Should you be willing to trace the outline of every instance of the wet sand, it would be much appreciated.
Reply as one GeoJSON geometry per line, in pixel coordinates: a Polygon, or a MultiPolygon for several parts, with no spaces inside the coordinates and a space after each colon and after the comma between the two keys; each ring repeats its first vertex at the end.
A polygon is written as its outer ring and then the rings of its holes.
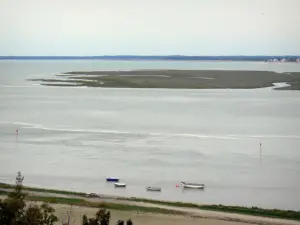
{"type": "Polygon", "coordinates": [[[239,89],[260,88],[273,86],[273,83],[278,83],[285,82],[291,85],[289,87],[285,87],[282,89],[296,90],[300,90],[300,73],[281,73],[261,71],[247,71],[203,70],[136,70],[132,71],[79,71],[67,72],[57,75],[55,79],[33,79],[33,81],[39,81],[42,85],[57,86],[68,86],[73,85],[77,86],[98,87],[137,88],[160,88],[183,89],[225,89],[223,88],[239,89]]]}

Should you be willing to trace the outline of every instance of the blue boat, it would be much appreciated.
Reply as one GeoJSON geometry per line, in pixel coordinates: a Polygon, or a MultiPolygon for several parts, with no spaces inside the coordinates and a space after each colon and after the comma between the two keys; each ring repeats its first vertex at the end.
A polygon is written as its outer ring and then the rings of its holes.
{"type": "Polygon", "coordinates": [[[119,180],[119,178],[115,177],[106,177],[106,181],[109,182],[118,182],[119,180]]]}

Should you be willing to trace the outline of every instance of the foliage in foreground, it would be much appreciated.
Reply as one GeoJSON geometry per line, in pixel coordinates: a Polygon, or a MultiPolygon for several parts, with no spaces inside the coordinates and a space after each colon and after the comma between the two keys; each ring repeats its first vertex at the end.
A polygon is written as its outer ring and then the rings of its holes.
{"type": "Polygon", "coordinates": [[[52,207],[45,203],[40,206],[36,205],[32,205],[27,206],[25,201],[26,195],[22,191],[23,186],[22,183],[24,179],[19,171],[16,180],[16,185],[14,191],[9,193],[7,198],[2,201],[0,199],[0,224],[3,225],[52,225],[59,220],[54,214],[54,210],[52,207]]]}
{"type": "MultiPolygon", "coordinates": [[[[100,209],[96,214],[95,218],[87,218],[87,216],[83,214],[82,225],[109,225],[110,217],[110,212],[105,209],[100,209]]],[[[117,223],[117,225],[124,225],[124,221],[120,220],[117,223]]],[[[127,225],[133,225],[133,224],[130,218],[128,221],[127,219],[127,225]]]]}

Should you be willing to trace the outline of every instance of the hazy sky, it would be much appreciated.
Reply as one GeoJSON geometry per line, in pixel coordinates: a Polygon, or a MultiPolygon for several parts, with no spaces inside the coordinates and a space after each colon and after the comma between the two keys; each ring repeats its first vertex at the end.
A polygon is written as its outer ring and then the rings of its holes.
{"type": "Polygon", "coordinates": [[[133,54],[148,55],[175,54],[198,55],[223,55],[300,54],[300,0],[0,0],[0,55],[100,55],[133,54]]]}

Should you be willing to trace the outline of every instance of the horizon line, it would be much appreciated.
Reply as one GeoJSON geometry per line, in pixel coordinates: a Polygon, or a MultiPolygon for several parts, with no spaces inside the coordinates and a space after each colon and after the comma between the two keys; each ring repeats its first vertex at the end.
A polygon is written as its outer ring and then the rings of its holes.
{"type": "Polygon", "coordinates": [[[300,55],[292,54],[287,54],[273,55],[269,54],[259,55],[261,54],[255,55],[187,55],[173,54],[167,55],[169,54],[163,55],[145,55],[127,54],[120,54],[116,55],[0,55],[0,57],[116,57],[120,56],[125,57],[263,57],[270,56],[274,57],[278,56],[295,57],[295,56],[299,57],[300,55]]]}

